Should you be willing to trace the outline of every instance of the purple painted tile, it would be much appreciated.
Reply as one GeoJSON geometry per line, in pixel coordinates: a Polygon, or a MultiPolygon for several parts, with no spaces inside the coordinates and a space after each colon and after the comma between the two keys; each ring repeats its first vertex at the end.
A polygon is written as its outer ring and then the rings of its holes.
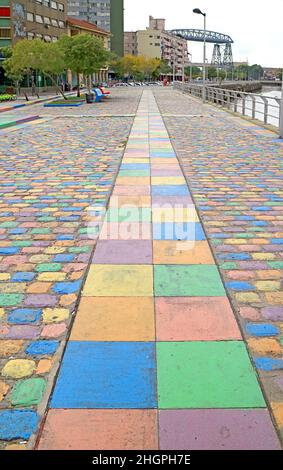
{"type": "Polygon", "coordinates": [[[237,409],[204,409],[202,410],[172,410],[160,411],[160,449],[165,450],[276,450],[281,450],[280,444],[267,409],[247,409],[243,410],[237,409]]]}
{"type": "Polygon", "coordinates": [[[264,318],[273,321],[283,321],[283,307],[275,306],[273,307],[266,307],[261,310],[261,313],[264,318]]]}
{"type": "Polygon", "coordinates": [[[80,263],[87,263],[89,260],[91,255],[89,254],[91,253],[82,253],[78,256],[77,261],[80,263]]]}
{"type": "Polygon", "coordinates": [[[239,262],[239,267],[242,269],[252,270],[255,269],[255,270],[266,269],[268,268],[268,266],[266,262],[256,261],[243,261],[239,262]]]}
{"type": "Polygon", "coordinates": [[[7,335],[7,338],[12,339],[31,339],[35,338],[39,335],[40,331],[40,327],[36,326],[28,325],[16,325],[11,327],[10,327],[9,331],[7,335]]]}
{"type": "Polygon", "coordinates": [[[183,205],[185,206],[194,204],[190,196],[152,196],[152,204],[159,207],[171,205],[173,206],[176,205],[183,205]]]}
{"type": "Polygon", "coordinates": [[[183,176],[183,175],[182,171],[177,168],[175,169],[152,169],[151,172],[151,176],[183,176]]]}
{"type": "Polygon", "coordinates": [[[57,304],[57,298],[55,295],[43,294],[29,294],[31,295],[27,295],[24,301],[24,306],[53,307],[57,304]]]}
{"type": "Polygon", "coordinates": [[[99,264],[152,264],[152,244],[151,240],[111,240],[107,241],[99,241],[96,248],[92,263],[99,264]]]}

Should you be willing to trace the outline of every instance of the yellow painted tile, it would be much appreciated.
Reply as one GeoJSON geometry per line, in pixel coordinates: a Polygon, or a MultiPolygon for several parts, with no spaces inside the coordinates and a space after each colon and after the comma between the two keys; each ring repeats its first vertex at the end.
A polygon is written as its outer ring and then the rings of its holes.
{"type": "Polygon", "coordinates": [[[185,181],[184,177],[169,177],[165,176],[167,177],[151,177],[152,185],[186,185],[186,179],[185,181]]]}
{"type": "Polygon", "coordinates": [[[66,276],[66,273],[62,272],[43,272],[38,275],[38,281],[55,281],[61,281],[65,280],[66,276]]]}
{"type": "Polygon", "coordinates": [[[83,296],[114,296],[147,297],[153,295],[153,266],[137,265],[93,265],[90,269],[83,292],[83,296]]]}
{"type": "Polygon", "coordinates": [[[155,337],[154,297],[83,297],[80,303],[70,339],[76,341],[154,341],[155,337]]]}

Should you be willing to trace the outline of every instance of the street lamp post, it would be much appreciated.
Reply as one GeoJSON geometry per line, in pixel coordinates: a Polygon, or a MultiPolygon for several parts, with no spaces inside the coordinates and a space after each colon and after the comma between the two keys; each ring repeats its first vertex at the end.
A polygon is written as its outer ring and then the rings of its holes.
{"type": "Polygon", "coordinates": [[[282,73],[282,90],[281,101],[280,116],[279,133],[280,140],[281,139],[283,139],[283,70],[282,73]]]}
{"type": "Polygon", "coordinates": [[[190,57],[190,82],[192,82],[192,54],[188,52],[188,54],[190,57]]]}
{"type": "Polygon", "coordinates": [[[206,77],[206,13],[204,13],[199,9],[197,8],[193,10],[194,13],[202,15],[204,18],[204,33],[203,52],[203,95],[203,101],[205,104],[206,98],[206,91],[205,87],[206,77]]]}

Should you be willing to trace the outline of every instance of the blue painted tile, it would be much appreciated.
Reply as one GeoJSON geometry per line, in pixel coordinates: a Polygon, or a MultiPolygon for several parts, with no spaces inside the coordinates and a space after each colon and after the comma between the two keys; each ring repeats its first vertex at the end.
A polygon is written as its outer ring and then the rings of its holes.
{"type": "Polygon", "coordinates": [[[0,440],[4,440],[29,439],[32,434],[36,431],[38,424],[39,418],[35,411],[29,410],[0,410],[0,440]]]}
{"type": "Polygon", "coordinates": [[[32,342],[26,349],[26,353],[30,355],[51,355],[55,353],[59,345],[59,341],[51,340],[37,340],[39,341],[32,342]]]}
{"type": "Polygon", "coordinates": [[[228,289],[230,289],[238,291],[252,291],[256,290],[255,286],[247,282],[241,281],[232,281],[230,282],[225,283],[225,284],[228,289]]]}
{"type": "Polygon", "coordinates": [[[8,315],[8,322],[12,323],[21,324],[35,323],[40,320],[42,312],[42,311],[43,310],[39,309],[18,308],[11,311],[8,315]]]}
{"type": "Polygon", "coordinates": [[[138,164],[132,163],[134,164],[122,164],[121,167],[122,170],[148,170],[150,169],[150,165],[148,164],[141,164],[143,163],[138,164]]]}
{"type": "Polygon", "coordinates": [[[267,357],[255,357],[254,359],[256,367],[261,370],[268,371],[278,370],[282,370],[283,368],[283,360],[279,359],[275,359],[267,357]]]}
{"type": "Polygon", "coordinates": [[[59,235],[55,238],[58,240],[74,240],[75,238],[75,236],[70,234],[62,234],[64,235],[59,235]]]}
{"type": "Polygon", "coordinates": [[[53,262],[57,262],[61,263],[68,262],[72,262],[74,260],[75,256],[71,254],[58,254],[53,258],[53,262]]]}
{"type": "Polygon", "coordinates": [[[251,224],[255,226],[260,226],[265,227],[263,226],[268,226],[268,222],[264,221],[256,221],[251,224]]]}
{"type": "Polygon", "coordinates": [[[271,211],[272,209],[270,207],[264,206],[255,206],[251,208],[254,211],[271,211]]]}
{"type": "Polygon", "coordinates": [[[37,273],[27,272],[18,272],[14,274],[11,279],[12,282],[29,282],[33,280],[35,278],[36,274],[37,273]]]}
{"type": "Polygon", "coordinates": [[[26,233],[28,229],[24,228],[15,228],[11,230],[8,232],[12,235],[17,235],[26,233]]]}
{"type": "Polygon", "coordinates": [[[154,343],[124,342],[83,342],[73,341],[68,343],[51,403],[51,408],[88,408],[109,409],[113,408],[120,409],[148,409],[157,407],[156,388],[156,368],[155,347],[154,343]]]}
{"type": "Polygon", "coordinates": [[[274,244],[283,244],[283,238],[274,238],[276,239],[271,239],[271,243],[274,244]]]}
{"type": "Polygon", "coordinates": [[[76,280],[78,281],[63,282],[59,282],[55,283],[52,289],[55,292],[62,295],[65,294],[69,294],[77,292],[80,289],[82,281],[80,280],[76,280]]]}
{"type": "Polygon", "coordinates": [[[246,330],[249,335],[261,337],[270,336],[275,336],[279,334],[280,332],[279,328],[269,323],[248,323],[246,326],[246,330]]]}
{"type": "Polygon", "coordinates": [[[218,255],[220,259],[231,260],[236,260],[241,261],[250,260],[251,258],[251,256],[249,254],[245,253],[223,253],[225,254],[218,255]]]}
{"type": "Polygon", "coordinates": [[[153,223],[153,240],[182,240],[201,241],[205,240],[205,235],[201,225],[198,221],[197,223],[192,222],[176,223],[153,223]]]}
{"type": "Polygon", "coordinates": [[[20,249],[19,247],[15,247],[12,246],[8,247],[0,247],[0,255],[13,255],[19,253],[20,249]]]}
{"type": "Polygon", "coordinates": [[[155,196],[178,196],[189,195],[189,191],[187,186],[185,185],[156,185],[152,186],[152,195],[155,196]]]}

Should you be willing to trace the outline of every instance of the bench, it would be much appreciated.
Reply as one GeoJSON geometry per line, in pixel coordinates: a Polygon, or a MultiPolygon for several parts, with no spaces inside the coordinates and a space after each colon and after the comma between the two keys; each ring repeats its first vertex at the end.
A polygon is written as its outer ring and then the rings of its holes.
{"type": "Polygon", "coordinates": [[[102,91],[98,88],[95,88],[92,90],[95,95],[95,102],[100,102],[102,100],[103,96],[103,95],[102,91]]]}
{"type": "Polygon", "coordinates": [[[109,90],[108,90],[104,87],[99,87],[100,90],[105,98],[110,96],[110,94],[111,94],[109,90]]]}

